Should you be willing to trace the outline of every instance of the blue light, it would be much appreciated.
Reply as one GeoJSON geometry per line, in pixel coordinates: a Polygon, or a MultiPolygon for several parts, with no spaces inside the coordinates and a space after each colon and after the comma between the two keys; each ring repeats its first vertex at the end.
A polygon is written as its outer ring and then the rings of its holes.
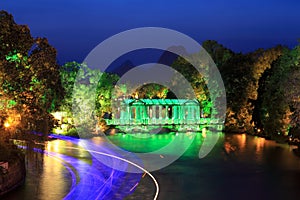
{"type": "MultiPolygon", "coordinates": [[[[35,148],[34,149],[35,152],[42,153],[55,159],[61,162],[66,168],[70,172],[72,185],[68,194],[64,198],[65,200],[84,199],[123,199],[134,191],[136,184],[141,180],[141,174],[130,174],[130,177],[126,172],[115,170],[105,165],[93,156],[91,155],[92,162],[91,164],[79,158],[62,154],[57,152],[51,151],[47,151],[35,148]]],[[[82,140],[65,136],[51,135],[49,137],[60,139],[66,141],[72,142],[74,144],[79,146],[82,140]]],[[[125,168],[129,166],[127,163],[118,161],[114,161],[115,164],[121,165],[125,168]]],[[[60,146],[59,145],[60,150],[68,147],[60,146]]],[[[79,148],[74,147],[74,149],[85,150],[79,147],[79,148]]],[[[26,147],[20,146],[18,147],[26,149],[26,147]]],[[[108,152],[110,150],[105,150],[108,152]]]]}

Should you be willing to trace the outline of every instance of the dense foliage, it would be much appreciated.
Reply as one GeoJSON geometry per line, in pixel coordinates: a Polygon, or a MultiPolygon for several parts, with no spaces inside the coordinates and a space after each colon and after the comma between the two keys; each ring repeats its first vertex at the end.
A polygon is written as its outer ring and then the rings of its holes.
{"type": "Polygon", "coordinates": [[[22,132],[33,130],[47,134],[51,129],[53,122],[50,113],[55,109],[57,104],[63,96],[63,92],[60,81],[59,74],[59,66],[56,61],[56,51],[48,42],[45,38],[33,38],[28,27],[21,25],[17,25],[14,21],[11,15],[1,10],[0,15],[0,83],[1,85],[0,90],[1,106],[0,110],[1,114],[1,128],[18,130],[22,132]]]}
{"type": "Polygon", "coordinates": [[[300,64],[300,46],[296,46],[293,50],[285,50],[283,54],[273,65],[266,79],[263,92],[262,93],[262,104],[260,112],[260,116],[262,121],[262,124],[267,134],[279,134],[277,135],[297,134],[299,135],[300,122],[299,118],[300,106],[300,64]]]}
{"type": "MultiPolygon", "coordinates": [[[[93,115],[100,119],[111,115],[112,109],[112,99],[127,98],[175,98],[176,96],[165,86],[152,83],[142,86],[132,93],[127,95],[129,89],[124,85],[116,84],[120,78],[116,75],[89,69],[86,65],[72,62],[59,66],[56,61],[56,51],[45,38],[33,38],[27,26],[17,25],[10,14],[0,11],[0,128],[8,131],[8,127],[14,125],[16,130],[34,130],[47,133],[53,125],[50,112],[57,110],[67,113],[67,117],[72,117],[71,113],[80,106],[80,95],[82,101],[89,99],[86,103],[96,105],[93,115]],[[90,83],[96,85],[96,94],[93,100],[91,98],[90,83]],[[77,84],[74,90],[74,83],[77,84]]],[[[204,48],[209,53],[216,64],[222,76],[226,88],[227,104],[227,109],[225,127],[228,132],[244,132],[270,135],[268,136],[295,134],[299,131],[300,97],[300,71],[299,67],[300,57],[300,45],[291,50],[285,47],[279,46],[268,49],[259,49],[253,52],[245,54],[234,52],[213,40],[208,40],[202,43],[204,48]]],[[[188,80],[194,90],[196,97],[205,111],[204,115],[210,115],[212,103],[212,96],[207,89],[207,79],[200,74],[183,58],[179,56],[171,66],[188,80]]],[[[200,54],[195,54],[190,57],[196,60],[200,58],[200,54]]],[[[89,117],[88,110],[84,110],[83,117],[89,117]]],[[[73,124],[70,128],[74,133],[74,125],[80,128],[80,124],[73,124]]],[[[81,120],[82,124],[87,124],[87,121],[81,120]]],[[[99,122],[104,125],[103,121],[99,122]]]]}

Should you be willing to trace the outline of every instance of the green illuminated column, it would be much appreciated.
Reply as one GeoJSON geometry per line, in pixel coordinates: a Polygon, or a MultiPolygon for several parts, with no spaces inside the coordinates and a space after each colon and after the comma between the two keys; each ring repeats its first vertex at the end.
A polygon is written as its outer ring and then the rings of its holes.
{"type": "Polygon", "coordinates": [[[136,110],[135,111],[135,106],[131,106],[130,111],[130,119],[134,119],[135,118],[135,114],[136,110]]]}
{"type": "Polygon", "coordinates": [[[152,123],[153,113],[152,105],[150,109],[150,107],[149,105],[148,110],[148,120],[149,118],[148,122],[151,123],[152,123]]]}
{"type": "Polygon", "coordinates": [[[176,114],[177,110],[176,106],[173,106],[172,109],[172,119],[176,119],[176,114]]]}
{"type": "Polygon", "coordinates": [[[191,119],[195,120],[195,106],[191,106],[191,110],[190,108],[191,114],[191,119]]]}
{"type": "Polygon", "coordinates": [[[199,104],[196,108],[196,118],[198,122],[200,120],[201,110],[200,112],[200,107],[199,104]]]}
{"type": "Polygon", "coordinates": [[[149,105],[148,107],[147,105],[147,113],[149,120],[151,116],[152,118],[152,113],[150,112],[152,112],[149,105]]]}
{"type": "Polygon", "coordinates": [[[124,110],[123,112],[124,108],[122,105],[120,112],[120,120],[125,118],[124,117],[123,114],[124,116],[124,110]]]}
{"type": "Polygon", "coordinates": [[[143,109],[144,113],[143,111],[144,114],[143,119],[144,119],[144,123],[148,124],[149,122],[148,118],[149,120],[149,107],[148,106],[144,106],[143,109]]]}
{"type": "Polygon", "coordinates": [[[125,116],[123,115],[125,114],[124,110],[124,106],[122,104],[120,112],[120,123],[124,123],[125,116]]]}
{"type": "Polygon", "coordinates": [[[162,106],[159,106],[159,119],[162,119],[162,106]]]}
{"type": "Polygon", "coordinates": [[[190,106],[185,106],[185,119],[190,119],[190,106]]]}
{"type": "Polygon", "coordinates": [[[155,119],[156,117],[156,106],[153,105],[152,108],[152,119],[155,119]]]}
{"type": "Polygon", "coordinates": [[[130,125],[131,123],[132,113],[132,109],[129,105],[127,108],[128,109],[128,113],[129,117],[128,115],[129,123],[130,125]]]}
{"type": "Polygon", "coordinates": [[[184,121],[184,116],[185,118],[184,113],[184,106],[181,105],[179,108],[179,111],[178,116],[179,122],[177,123],[182,124],[184,121]]]}
{"type": "Polygon", "coordinates": [[[181,119],[185,119],[186,118],[185,113],[186,115],[185,111],[186,112],[185,106],[181,106],[180,108],[181,112],[180,113],[180,117],[181,119]]]}
{"type": "Polygon", "coordinates": [[[127,116],[129,120],[131,117],[131,110],[129,106],[127,106],[127,112],[128,116],[127,116]]]}
{"type": "Polygon", "coordinates": [[[187,122],[189,122],[190,123],[192,119],[192,117],[191,106],[189,106],[191,105],[187,106],[187,122]]]}
{"type": "Polygon", "coordinates": [[[150,107],[146,106],[144,108],[144,119],[148,119],[149,117],[149,108],[150,107]]]}
{"type": "Polygon", "coordinates": [[[192,119],[192,115],[190,114],[192,114],[191,112],[191,108],[190,104],[187,108],[187,117],[188,119],[192,119]]]}
{"type": "Polygon", "coordinates": [[[168,111],[169,107],[167,106],[166,105],[165,112],[165,118],[168,119],[169,119],[168,113],[170,113],[168,111]]]}
{"type": "Polygon", "coordinates": [[[188,107],[186,105],[183,107],[183,111],[184,115],[183,113],[184,117],[185,122],[188,118],[188,107]]]}
{"type": "Polygon", "coordinates": [[[138,121],[139,120],[141,119],[141,111],[140,106],[136,106],[136,112],[135,117],[138,121]]]}

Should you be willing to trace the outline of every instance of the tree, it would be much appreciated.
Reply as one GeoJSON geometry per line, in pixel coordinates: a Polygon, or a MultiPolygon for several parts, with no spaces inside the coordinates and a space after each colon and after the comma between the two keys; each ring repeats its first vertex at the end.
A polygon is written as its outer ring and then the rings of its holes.
{"type": "Polygon", "coordinates": [[[226,131],[233,132],[239,132],[253,129],[252,128],[251,124],[252,116],[251,110],[253,106],[249,98],[255,89],[252,84],[254,80],[253,81],[251,70],[252,72],[253,61],[250,55],[234,54],[227,62],[223,64],[221,73],[222,75],[226,90],[227,104],[227,109],[226,120],[225,125],[226,131]]]}
{"type": "Polygon", "coordinates": [[[151,83],[144,85],[137,89],[133,95],[132,93],[132,98],[139,97],[137,98],[155,99],[164,99],[166,98],[169,91],[167,87],[154,83],[151,83]]]}
{"type": "Polygon", "coordinates": [[[1,48],[0,55],[0,76],[2,85],[0,93],[6,96],[16,103],[15,108],[21,116],[21,122],[23,131],[28,130],[34,130],[42,132],[46,135],[51,128],[52,120],[50,113],[57,105],[61,98],[62,93],[62,89],[59,76],[59,66],[56,61],[56,51],[48,42],[46,38],[34,38],[30,35],[30,31],[27,26],[17,25],[14,21],[12,16],[4,11],[0,11],[0,44],[1,48]]]}
{"type": "Polygon", "coordinates": [[[229,49],[220,44],[216,41],[212,40],[207,40],[202,43],[202,47],[208,52],[217,66],[217,67],[221,68],[235,53],[229,49]]]}
{"type": "MultiPolygon", "coordinates": [[[[181,57],[179,57],[172,65],[172,67],[185,77],[186,80],[190,83],[192,88],[193,88],[195,95],[195,96],[200,103],[204,101],[209,100],[210,96],[207,86],[207,80],[205,80],[203,74],[201,74],[185,59],[181,57]]],[[[198,55],[190,55],[190,58],[195,60],[199,59],[198,55]]],[[[181,82],[175,80],[173,84],[174,85],[181,84],[181,82]]],[[[186,92],[186,98],[189,98],[188,94],[191,92],[186,92]]],[[[187,88],[183,88],[181,89],[185,89],[187,88]]]]}
{"type": "Polygon", "coordinates": [[[81,66],[82,65],[76,62],[68,62],[66,63],[60,67],[59,72],[62,86],[64,90],[64,95],[62,100],[60,103],[60,105],[59,110],[67,113],[68,117],[71,117],[72,109],[72,104],[73,102],[72,97],[74,85],[76,81],[77,74],[81,66]]]}
{"type": "Polygon", "coordinates": [[[281,55],[284,48],[280,46],[279,46],[265,50],[261,48],[254,52],[246,54],[241,54],[241,53],[233,55],[222,64],[219,67],[222,75],[226,90],[227,100],[227,115],[225,127],[228,132],[247,132],[252,133],[255,127],[260,124],[259,114],[260,110],[261,96],[258,92],[262,89],[262,78],[264,73],[271,68],[273,62],[277,60],[281,55]]]}
{"type": "Polygon", "coordinates": [[[278,46],[266,50],[260,49],[259,49],[252,54],[253,56],[256,60],[254,64],[253,72],[253,76],[254,80],[253,85],[255,89],[252,95],[252,99],[254,107],[252,112],[253,120],[254,124],[257,129],[261,129],[262,127],[261,119],[260,115],[262,107],[261,104],[262,104],[263,94],[266,88],[265,87],[265,83],[266,79],[270,74],[271,69],[273,65],[280,57],[283,53],[285,49],[285,48],[279,45],[278,46]]]}
{"type": "Polygon", "coordinates": [[[75,123],[70,125],[76,127],[80,132],[82,136],[89,136],[91,132],[93,132],[97,123],[104,124],[102,119],[105,114],[112,112],[112,100],[120,97],[126,94],[127,88],[123,84],[115,86],[119,78],[117,75],[103,72],[96,70],[90,69],[87,65],[74,62],[70,62],[63,65],[60,69],[60,75],[62,84],[65,91],[64,99],[61,102],[59,110],[67,113],[67,117],[71,118],[74,113],[75,115],[75,123]]]}
{"type": "Polygon", "coordinates": [[[263,94],[262,107],[261,117],[263,126],[266,134],[271,135],[288,135],[290,128],[298,128],[300,124],[299,121],[299,111],[300,113],[299,102],[300,92],[299,87],[300,81],[299,77],[300,73],[300,45],[291,50],[285,49],[282,56],[275,62],[269,77],[267,77],[265,84],[265,89],[263,94]]]}
{"type": "MultiPolygon", "coordinates": [[[[116,93],[113,93],[114,89],[118,89],[114,87],[119,79],[118,75],[114,74],[107,73],[103,72],[99,81],[98,80],[97,93],[97,102],[96,107],[98,115],[98,116],[102,117],[105,113],[111,113],[112,111],[111,106],[112,108],[111,101],[117,98],[116,93]]],[[[124,86],[125,85],[121,86],[123,90],[125,90],[124,86]]]]}

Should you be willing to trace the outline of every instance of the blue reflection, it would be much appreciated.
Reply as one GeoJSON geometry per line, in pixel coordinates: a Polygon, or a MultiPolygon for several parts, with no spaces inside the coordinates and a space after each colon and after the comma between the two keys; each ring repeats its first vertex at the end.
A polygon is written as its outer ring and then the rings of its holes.
{"type": "MultiPolygon", "coordinates": [[[[72,180],[72,185],[68,194],[64,198],[65,200],[84,199],[122,199],[132,193],[139,182],[141,178],[141,174],[133,174],[124,172],[128,166],[128,164],[124,162],[118,161],[112,161],[113,165],[117,165],[121,166],[124,170],[119,171],[105,165],[92,155],[91,158],[92,162],[90,163],[84,160],[82,160],[74,155],[67,155],[50,150],[46,151],[39,149],[35,148],[33,150],[39,153],[43,153],[51,157],[60,161],[66,168],[70,172],[72,180]]],[[[52,138],[60,139],[62,140],[71,142],[79,147],[82,140],[65,136],[51,135],[52,138]]],[[[80,151],[85,151],[84,149],[75,147],[71,147],[80,151]]],[[[61,149],[68,148],[60,145],[59,148],[61,149]]],[[[91,145],[95,151],[96,146],[98,145],[91,145]]],[[[115,152],[110,152],[112,154],[115,152]]],[[[107,149],[106,152],[109,152],[107,149]]]]}

